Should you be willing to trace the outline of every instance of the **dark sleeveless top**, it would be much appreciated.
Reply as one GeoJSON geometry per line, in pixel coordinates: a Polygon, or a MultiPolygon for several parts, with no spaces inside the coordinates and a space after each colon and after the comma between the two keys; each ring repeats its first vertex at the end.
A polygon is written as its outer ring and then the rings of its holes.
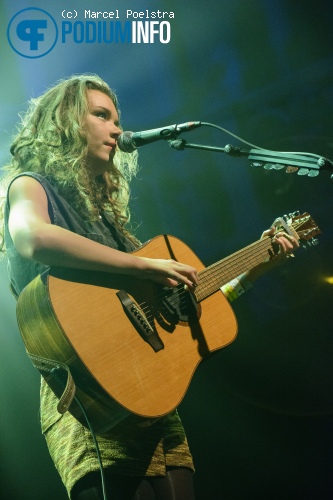
{"type": "MultiPolygon", "coordinates": [[[[37,180],[42,186],[46,193],[48,201],[48,210],[51,222],[56,225],[97,242],[116,249],[128,252],[134,250],[135,246],[113,223],[113,216],[105,212],[98,221],[89,222],[80,217],[71,206],[57,191],[47,179],[39,174],[28,172],[17,176],[14,180],[20,176],[30,176],[37,180]]],[[[46,270],[47,266],[29,260],[22,257],[16,250],[8,230],[9,203],[8,198],[5,207],[5,241],[8,260],[8,269],[11,285],[14,292],[18,295],[27,284],[38,275],[46,270]]]]}

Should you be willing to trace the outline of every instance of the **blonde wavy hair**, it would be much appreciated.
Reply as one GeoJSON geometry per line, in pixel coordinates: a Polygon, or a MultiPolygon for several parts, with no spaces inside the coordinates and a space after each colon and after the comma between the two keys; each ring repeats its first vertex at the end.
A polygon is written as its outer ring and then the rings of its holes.
{"type": "Polygon", "coordinates": [[[4,251],[4,239],[3,235],[4,209],[7,188],[13,178],[20,173],[29,171],[38,173],[46,177],[57,189],[62,196],[69,201],[75,210],[86,220],[97,220],[99,214],[103,209],[114,214],[116,225],[136,243],[137,239],[124,228],[130,219],[129,203],[129,182],[138,169],[136,152],[130,154],[117,150],[114,159],[111,171],[96,177],[92,176],[86,164],[88,148],[83,122],[88,112],[87,90],[98,90],[110,97],[120,117],[117,95],[100,77],[94,74],[75,75],[60,81],[38,98],[31,99],[18,127],[18,132],[10,148],[12,159],[10,163],[3,167],[4,175],[1,180],[0,243],[0,250],[4,251]]]}

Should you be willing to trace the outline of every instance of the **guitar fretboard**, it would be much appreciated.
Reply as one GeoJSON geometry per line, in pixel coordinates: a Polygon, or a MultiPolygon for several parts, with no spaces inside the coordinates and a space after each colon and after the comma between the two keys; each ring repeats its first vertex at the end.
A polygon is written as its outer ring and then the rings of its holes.
{"type": "Polygon", "coordinates": [[[261,263],[268,258],[269,258],[273,251],[270,237],[265,237],[264,239],[257,241],[237,252],[215,263],[199,272],[199,284],[195,291],[195,296],[198,303],[216,291],[232,279],[261,263]]]}

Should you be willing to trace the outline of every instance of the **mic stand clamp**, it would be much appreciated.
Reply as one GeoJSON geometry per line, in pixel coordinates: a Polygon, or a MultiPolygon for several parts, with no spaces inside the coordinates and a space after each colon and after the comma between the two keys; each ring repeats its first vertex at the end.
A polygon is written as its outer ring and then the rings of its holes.
{"type": "Polygon", "coordinates": [[[203,145],[188,143],[183,139],[179,138],[174,140],[169,140],[170,147],[177,150],[185,150],[186,148],[195,149],[225,153],[231,156],[241,156],[248,155],[249,152],[237,147],[233,146],[229,144],[225,146],[225,148],[211,146],[203,145]]]}

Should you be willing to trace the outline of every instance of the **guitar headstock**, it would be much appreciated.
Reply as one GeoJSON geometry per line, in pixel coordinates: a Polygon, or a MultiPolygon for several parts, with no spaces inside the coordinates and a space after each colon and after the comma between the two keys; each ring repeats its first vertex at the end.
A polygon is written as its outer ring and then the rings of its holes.
{"type": "Polygon", "coordinates": [[[282,230],[287,232],[298,239],[307,242],[308,245],[315,245],[319,242],[314,237],[322,233],[321,232],[318,226],[311,216],[307,213],[299,214],[299,212],[295,212],[289,215],[282,218],[275,219],[274,225],[277,231],[282,230]]]}

